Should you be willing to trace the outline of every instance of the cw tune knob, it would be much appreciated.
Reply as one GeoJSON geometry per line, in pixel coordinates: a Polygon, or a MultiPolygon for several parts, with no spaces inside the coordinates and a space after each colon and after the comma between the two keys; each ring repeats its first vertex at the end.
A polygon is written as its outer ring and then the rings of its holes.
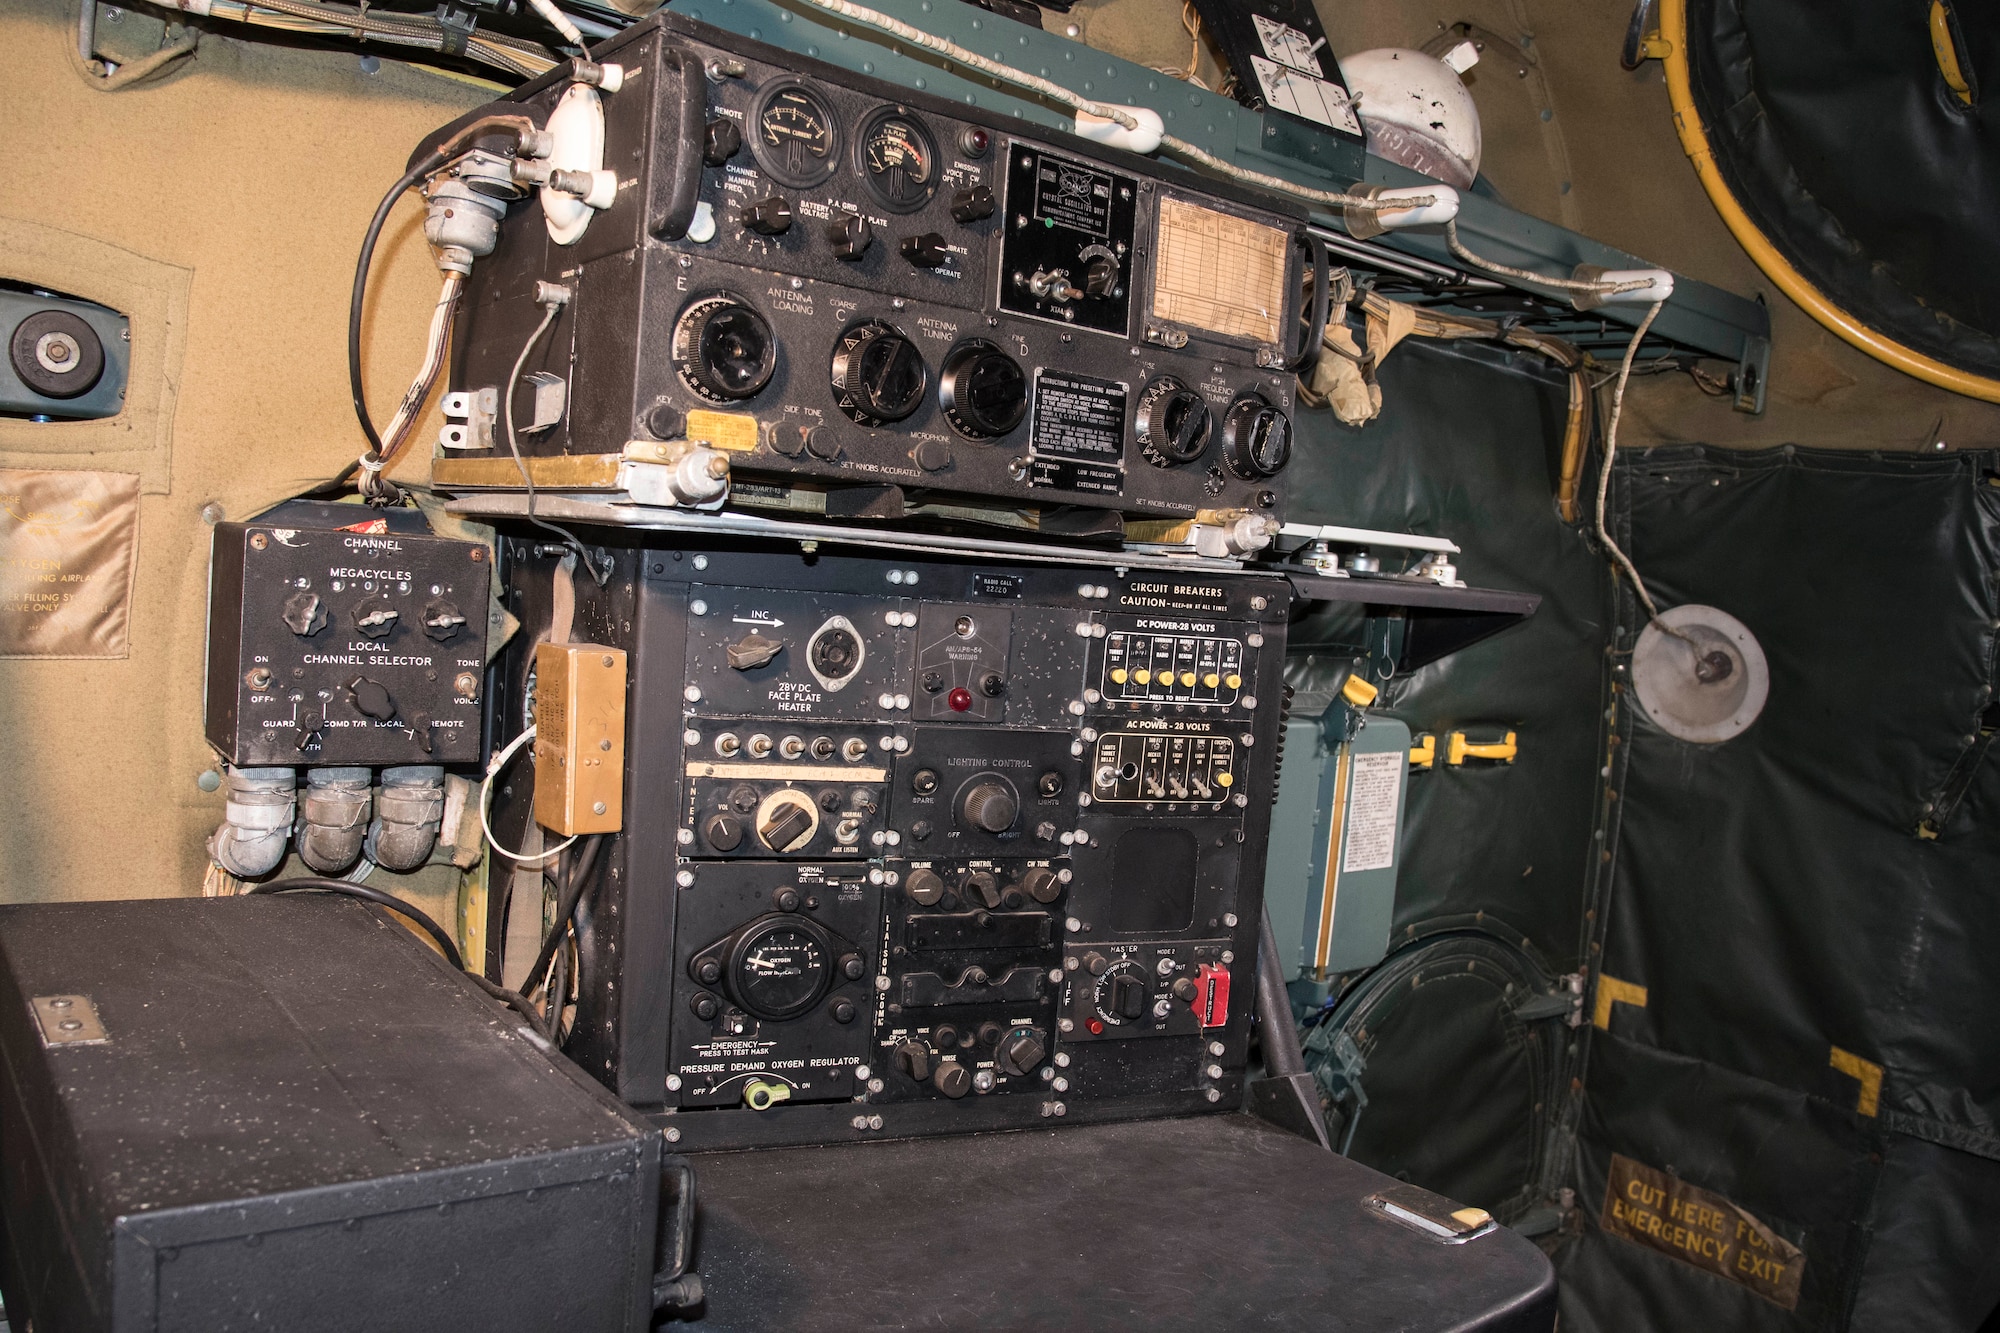
{"type": "Polygon", "coordinates": [[[1238,398],[1227,411],[1223,426],[1224,458],[1231,471],[1243,479],[1252,480],[1273,476],[1288,463],[1291,451],[1291,425],[1285,414],[1258,394],[1250,393],[1238,398]]]}
{"type": "Polygon", "coordinates": [[[1020,365],[999,347],[987,341],[974,339],[959,344],[950,352],[943,364],[939,388],[940,403],[950,423],[961,433],[976,439],[993,438],[1013,430],[1022,420],[1028,405],[1028,381],[1020,365]]]}
{"type": "Polygon", "coordinates": [[[991,834],[1001,834],[1013,826],[1019,811],[1018,797],[1006,783],[997,778],[985,778],[972,783],[966,790],[960,801],[960,811],[965,823],[991,834]]]}
{"type": "Polygon", "coordinates": [[[1213,419],[1203,396],[1175,376],[1161,376],[1147,385],[1140,397],[1135,416],[1135,435],[1148,462],[1161,468],[1193,462],[1205,452],[1212,433],[1213,419]]]}
{"type": "Polygon", "coordinates": [[[681,379],[692,391],[714,402],[741,400],[754,396],[769,383],[775,368],[776,340],[767,321],[757,312],[731,296],[715,295],[697,301],[685,310],[675,325],[671,348],[672,360],[681,379]]]}
{"type": "Polygon", "coordinates": [[[917,347],[893,327],[876,320],[849,327],[836,342],[829,375],[837,404],[843,412],[866,426],[904,420],[920,407],[928,381],[927,370],[917,347]]]}

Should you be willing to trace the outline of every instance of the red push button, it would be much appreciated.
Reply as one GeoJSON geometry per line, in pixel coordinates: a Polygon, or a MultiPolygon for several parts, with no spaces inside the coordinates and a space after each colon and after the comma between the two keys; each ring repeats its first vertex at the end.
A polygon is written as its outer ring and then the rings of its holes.
{"type": "Polygon", "coordinates": [[[951,690],[946,698],[951,711],[964,712],[969,710],[972,704],[972,694],[962,686],[951,690]]]}
{"type": "Polygon", "coordinates": [[[1197,990],[1192,1006],[1202,1028],[1225,1026],[1228,1020],[1230,976],[1227,968],[1202,962],[1198,967],[1195,979],[1197,990]]]}

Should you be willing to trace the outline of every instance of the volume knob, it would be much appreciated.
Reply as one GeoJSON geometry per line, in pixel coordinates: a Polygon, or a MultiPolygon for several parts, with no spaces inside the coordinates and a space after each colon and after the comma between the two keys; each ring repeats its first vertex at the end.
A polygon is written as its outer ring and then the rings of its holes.
{"type": "Polygon", "coordinates": [[[1142,393],[1135,414],[1135,435],[1148,462],[1159,467],[1177,466],[1197,460],[1208,447],[1214,421],[1203,397],[1177,377],[1163,376],[1149,383],[1142,393]]]}
{"type": "Polygon", "coordinates": [[[874,320],[847,329],[837,341],[829,373],[837,404],[852,418],[866,426],[898,421],[910,416],[921,404],[928,381],[927,371],[918,348],[894,328],[874,320]]]}

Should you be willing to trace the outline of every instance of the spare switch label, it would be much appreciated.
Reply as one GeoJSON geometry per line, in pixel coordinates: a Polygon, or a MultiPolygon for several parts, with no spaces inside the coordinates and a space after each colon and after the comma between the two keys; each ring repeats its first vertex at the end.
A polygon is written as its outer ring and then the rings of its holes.
{"type": "Polygon", "coordinates": [[[1742,1285],[1788,1311],[1796,1308],[1805,1262],[1802,1251],[1729,1199],[1617,1154],[1612,1155],[1600,1227],[1607,1232],[1742,1285]]]}

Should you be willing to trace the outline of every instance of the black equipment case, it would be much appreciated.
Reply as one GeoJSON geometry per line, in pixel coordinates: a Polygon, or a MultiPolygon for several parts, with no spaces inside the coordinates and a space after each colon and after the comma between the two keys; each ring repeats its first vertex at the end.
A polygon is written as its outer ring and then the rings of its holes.
{"type": "MultiPolygon", "coordinates": [[[[272,1330],[422,1330],[645,1330],[651,1326],[663,1198],[691,1211],[691,1187],[677,1157],[665,1162],[677,1188],[663,1189],[662,1137],[573,1066],[540,1050],[521,1021],[487,998],[387,914],[342,897],[292,896],[0,906],[0,1286],[16,1333],[272,1330]]],[[[663,1249],[685,1256],[687,1228],[676,1222],[663,1249]]]]}

